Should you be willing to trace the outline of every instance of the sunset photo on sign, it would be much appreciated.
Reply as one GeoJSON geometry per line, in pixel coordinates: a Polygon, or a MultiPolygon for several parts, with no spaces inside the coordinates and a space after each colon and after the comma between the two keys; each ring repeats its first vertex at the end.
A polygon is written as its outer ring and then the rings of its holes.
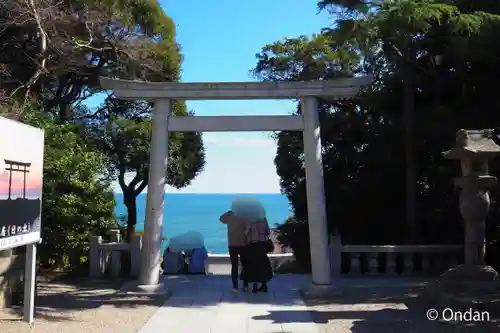
{"type": "MultiPolygon", "coordinates": [[[[20,137],[16,138],[15,142],[0,145],[0,200],[9,198],[9,189],[10,189],[10,199],[22,198],[31,199],[36,199],[40,198],[43,184],[42,178],[43,172],[43,150],[35,149],[32,136],[20,137]]],[[[3,137],[8,133],[2,133],[0,136],[3,137]]]]}
{"type": "MultiPolygon", "coordinates": [[[[20,198],[35,199],[40,197],[42,186],[41,172],[35,173],[33,170],[33,163],[25,162],[26,167],[8,163],[14,161],[3,159],[0,163],[0,168],[5,171],[0,172],[0,198],[2,199],[9,198],[9,192],[11,199],[20,198]],[[25,168],[26,173],[22,172],[25,168]],[[26,179],[23,178],[26,174],[26,179]],[[12,170],[7,171],[8,169],[12,170]]],[[[0,157],[4,154],[0,153],[0,157]]]]}

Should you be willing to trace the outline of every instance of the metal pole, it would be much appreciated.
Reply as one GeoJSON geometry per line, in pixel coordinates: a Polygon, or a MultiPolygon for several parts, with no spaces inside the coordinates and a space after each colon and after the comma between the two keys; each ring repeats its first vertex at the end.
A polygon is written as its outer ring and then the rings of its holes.
{"type": "Polygon", "coordinates": [[[405,57],[403,60],[404,89],[403,100],[404,126],[405,165],[405,197],[407,232],[407,239],[409,243],[414,244],[418,242],[420,238],[420,232],[416,216],[417,212],[416,207],[417,190],[416,181],[417,175],[414,146],[414,123],[415,119],[414,102],[414,74],[409,58],[405,57]]]}
{"type": "Polygon", "coordinates": [[[24,302],[23,317],[24,321],[28,323],[32,323],[34,319],[34,311],[35,309],[34,302],[36,283],[36,244],[28,244],[26,247],[26,260],[25,264],[24,285],[24,302]]]}

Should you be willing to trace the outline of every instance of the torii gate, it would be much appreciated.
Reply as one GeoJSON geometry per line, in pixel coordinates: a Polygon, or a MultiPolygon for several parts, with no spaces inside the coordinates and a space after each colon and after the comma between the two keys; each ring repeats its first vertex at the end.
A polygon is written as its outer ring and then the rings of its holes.
{"type": "Polygon", "coordinates": [[[31,163],[27,163],[23,162],[8,160],[9,159],[4,159],[4,161],[7,166],[4,170],[9,171],[9,184],[8,197],[9,201],[11,199],[12,181],[12,173],[15,172],[19,172],[23,173],[23,199],[26,199],[26,181],[27,173],[31,172],[27,169],[31,166],[31,163]]]}
{"type": "Polygon", "coordinates": [[[331,284],[330,263],[324,187],[321,140],[317,98],[330,99],[352,98],[358,94],[361,86],[370,84],[372,79],[370,76],[323,81],[295,82],[231,82],[209,83],[155,82],[134,81],[100,78],[101,86],[107,90],[113,90],[117,98],[132,100],[154,100],[151,149],[148,180],[147,200],[139,281],[139,285],[149,290],[159,285],[160,253],[164,208],[165,174],[168,162],[168,131],[190,132],[227,131],[303,131],[308,218],[311,249],[312,284],[327,286],[331,284]],[[264,116],[171,116],[172,100],[240,100],[243,99],[300,99],[302,111],[300,115],[264,116]]]}

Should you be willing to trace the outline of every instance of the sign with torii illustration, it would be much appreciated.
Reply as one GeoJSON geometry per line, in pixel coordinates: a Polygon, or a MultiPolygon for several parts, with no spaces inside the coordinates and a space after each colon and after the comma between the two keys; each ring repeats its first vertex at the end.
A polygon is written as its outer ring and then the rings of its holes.
{"type": "Polygon", "coordinates": [[[4,118],[0,117],[0,250],[7,249],[38,242],[41,236],[41,207],[43,176],[44,134],[43,130],[4,118]]]}

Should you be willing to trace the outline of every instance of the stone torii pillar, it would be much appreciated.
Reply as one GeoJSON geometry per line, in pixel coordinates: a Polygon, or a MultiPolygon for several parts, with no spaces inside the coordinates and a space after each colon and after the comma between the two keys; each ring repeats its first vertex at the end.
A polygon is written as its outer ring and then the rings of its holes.
{"type": "Polygon", "coordinates": [[[171,112],[172,102],[170,99],[159,99],[154,102],[151,139],[151,150],[149,162],[148,184],[146,210],[143,239],[143,245],[141,255],[141,262],[139,280],[139,286],[143,289],[148,289],[162,287],[159,284],[162,231],[164,211],[164,202],[166,179],[166,173],[168,165],[168,124],[171,112]]]}
{"type": "Polygon", "coordinates": [[[301,100],[301,112],[304,124],[303,139],[305,162],[307,205],[310,245],[312,277],[313,284],[318,285],[331,285],[331,272],[329,252],[328,229],[326,214],[322,154],[322,145],[321,141],[319,117],[318,102],[316,97],[306,97],[301,100]]]}

